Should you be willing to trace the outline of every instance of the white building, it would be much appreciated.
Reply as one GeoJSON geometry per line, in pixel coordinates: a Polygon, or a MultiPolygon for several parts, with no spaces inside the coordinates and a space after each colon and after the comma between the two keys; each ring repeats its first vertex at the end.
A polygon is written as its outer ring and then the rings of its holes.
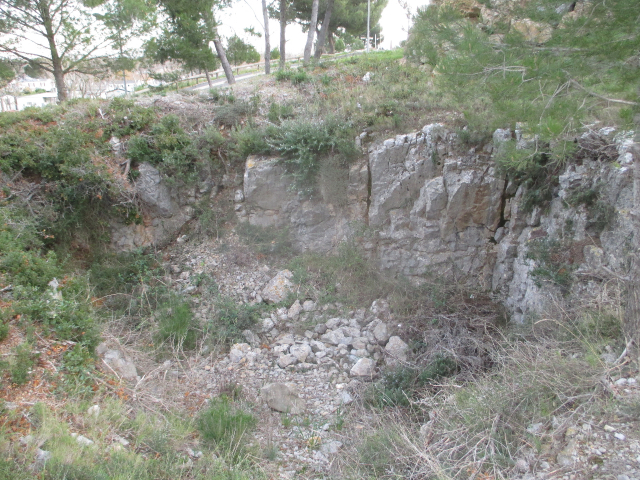
{"type": "Polygon", "coordinates": [[[28,95],[4,95],[0,97],[0,112],[15,111],[21,111],[28,107],[43,107],[47,105],[56,104],[57,102],[57,91],[48,92],[28,95]]]}

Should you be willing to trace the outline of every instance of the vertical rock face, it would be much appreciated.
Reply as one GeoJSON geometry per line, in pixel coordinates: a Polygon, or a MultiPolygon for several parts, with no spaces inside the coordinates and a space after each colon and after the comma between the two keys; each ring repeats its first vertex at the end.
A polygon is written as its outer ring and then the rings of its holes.
{"type": "Polygon", "coordinates": [[[329,251],[352,235],[354,221],[363,221],[367,204],[367,184],[368,170],[365,162],[355,163],[349,170],[336,168],[334,174],[321,175],[317,191],[311,195],[296,192],[294,183],[280,164],[278,158],[251,156],[246,161],[244,180],[243,200],[235,204],[239,219],[256,226],[286,228],[290,230],[294,244],[299,251],[329,251]],[[342,182],[342,188],[336,194],[335,179],[342,182]]]}
{"type": "Polygon", "coordinates": [[[401,135],[370,151],[371,193],[368,220],[370,226],[378,231],[378,243],[375,255],[382,270],[391,270],[407,276],[421,275],[429,271],[467,277],[481,278],[484,285],[488,282],[487,275],[492,267],[493,258],[488,240],[493,237],[500,221],[501,203],[504,180],[496,176],[488,153],[467,152],[461,155],[455,150],[455,135],[439,124],[427,125],[419,134],[401,135]]]}
{"type": "MultiPolygon", "coordinates": [[[[429,273],[471,283],[475,286],[499,294],[517,322],[533,312],[540,312],[560,291],[553,285],[542,285],[531,273],[539,264],[530,254],[533,245],[543,240],[558,242],[571,253],[568,266],[581,278],[606,270],[624,271],[630,246],[635,241],[628,213],[633,198],[632,183],[631,137],[606,128],[597,134],[618,149],[617,164],[586,159],[579,165],[571,165],[560,176],[557,195],[545,212],[539,206],[528,212],[523,212],[522,201],[525,189],[497,174],[492,156],[502,143],[516,137],[519,147],[527,147],[527,139],[517,131],[496,130],[492,143],[481,148],[464,151],[456,140],[456,135],[441,124],[430,124],[417,133],[398,136],[371,147],[367,159],[342,172],[342,196],[331,192],[331,177],[321,178],[316,193],[309,198],[293,191],[292,182],[276,159],[251,157],[247,160],[244,189],[236,208],[241,219],[255,225],[288,227],[299,250],[329,251],[347,238],[353,238],[358,224],[369,232],[361,244],[383,271],[413,277],[429,273]],[[611,208],[613,222],[596,230],[593,224],[593,208],[566,202],[572,194],[590,189],[599,191],[599,208],[611,208]]],[[[578,295],[595,294],[599,287],[594,279],[570,287],[578,295]]]]}
{"type": "Polygon", "coordinates": [[[163,246],[170,242],[181,228],[193,217],[193,205],[200,196],[210,194],[213,183],[208,168],[201,171],[201,181],[195,186],[177,186],[169,184],[155,167],[147,163],[143,163],[138,168],[139,175],[134,185],[133,194],[139,199],[140,203],[143,222],[139,224],[127,224],[115,219],[111,222],[112,237],[112,245],[117,250],[131,250],[138,247],[151,245],[158,246],[163,246]]]}

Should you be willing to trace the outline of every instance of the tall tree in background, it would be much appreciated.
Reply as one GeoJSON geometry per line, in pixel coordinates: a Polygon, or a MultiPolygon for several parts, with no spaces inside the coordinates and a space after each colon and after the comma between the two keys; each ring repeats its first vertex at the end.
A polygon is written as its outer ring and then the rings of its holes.
{"type": "MultiPolygon", "coordinates": [[[[320,33],[326,17],[329,21],[323,46],[327,45],[327,52],[334,53],[334,37],[341,36],[345,34],[351,35],[357,38],[366,35],[367,17],[367,0],[333,0],[331,15],[327,18],[327,12],[331,0],[321,0],[318,9],[318,18],[323,19],[320,28],[320,33]]],[[[313,0],[293,0],[290,16],[296,20],[306,32],[309,27],[313,4],[313,0]]],[[[388,0],[371,0],[371,34],[380,35],[381,29],[379,22],[383,11],[387,4],[388,0]]]]}
{"type": "Polygon", "coordinates": [[[246,42],[236,35],[234,35],[228,40],[226,52],[228,60],[235,66],[245,63],[254,63],[260,61],[260,55],[253,45],[246,42]]]}
{"type": "Polygon", "coordinates": [[[68,95],[64,79],[65,75],[72,71],[82,71],[94,54],[108,43],[108,39],[92,34],[100,27],[90,15],[90,11],[83,2],[76,0],[0,0],[0,52],[31,62],[37,62],[39,67],[53,74],[60,102],[66,100],[68,95]]]}
{"type": "Polygon", "coordinates": [[[212,85],[209,71],[217,68],[219,58],[222,63],[229,83],[236,83],[218,35],[213,10],[217,4],[216,0],[160,0],[160,5],[167,21],[161,35],[152,39],[147,43],[145,48],[148,55],[163,63],[169,60],[179,61],[185,68],[190,70],[197,69],[204,70],[210,87],[212,85]],[[217,59],[209,45],[213,41],[219,57],[217,59]]]}
{"type": "Polygon", "coordinates": [[[327,0],[327,5],[322,24],[318,37],[314,57],[319,60],[323,52],[325,43],[329,29],[334,5],[334,0],[327,0]]]}
{"type": "Polygon", "coordinates": [[[95,14],[95,17],[105,25],[112,48],[116,50],[118,57],[112,64],[113,71],[122,71],[125,96],[127,94],[126,71],[135,68],[135,58],[134,53],[129,47],[130,42],[135,38],[140,38],[147,33],[155,24],[155,4],[148,0],[112,0],[104,4],[104,13],[95,14]]]}
{"type": "Polygon", "coordinates": [[[265,62],[265,74],[269,74],[270,72],[271,50],[270,41],[269,22],[269,18],[266,0],[262,0],[262,6],[264,26],[265,38],[265,52],[264,56],[265,62]]]}
{"type": "Polygon", "coordinates": [[[308,64],[310,60],[312,45],[313,47],[313,40],[316,30],[318,14],[319,0],[313,0],[312,5],[311,16],[308,31],[307,39],[304,51],[304,64],[308,64]]]}

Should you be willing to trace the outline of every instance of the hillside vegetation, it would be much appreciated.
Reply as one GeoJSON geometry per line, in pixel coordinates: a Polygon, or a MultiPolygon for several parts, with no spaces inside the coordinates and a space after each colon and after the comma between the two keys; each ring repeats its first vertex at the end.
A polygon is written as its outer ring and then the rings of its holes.
{"type": "MultiPolygon", "coordinates": [[[[419,10],[404,51],[380,52],[288,70],[235,89],[108,101],[73,101],[42,109],[0,114],[0,382],[0,479],[219,479],[272,478],[281,474],[277,449],[252,440],[252,431],[263,427],[255,406],[238,385],[229,385],[209,402],[191,403],[189,390],[179,398],[155,398],[104,367],[95,349],[104,337],[135,347],[153,367],[172,361],[185,371],[206,355],[216,358],[262,317],[296,301],[312,298],[329,311],[368,308],[374,299],[387,296],[396,318],[413,340],[411,348],[421,362],[384,371],[348,411],[337,413],[330,427],[344,435],[346,447],[328,472],[295,471],[295,478],[364,478],[467,479],[523,478],[531,472],[546,472],[542,478],[559,478],[541,466],[557,454],[569,428],[637,420],[639,397],[619,394],[611,380],[637,376],[637,365],[628,362],[604,364],[602,353],[617,357],[624,348],[622,286],[615,283],[601,305],[580,306],[528,325],[510,325],[500,307],[485,293],[430,278],[421,286],[379,275],[354,244],[344,244],[334,257],[293,253],[285,232],[235,227],[228,197],[234,193],[222,180],[242,172],[248,154],[278,155],[301,194],[312,195],[322,171],[343,175],[364,152],[353,140],[364,131],[365,146],[438,120],[456,129],[461,148],[482,148],[497,128],[512,129],[529,140],[524,149],[514,137],[495,157],[501,172],[529,189],[531,205],[543,205],[553,193],[561,167],[589,155],[609,162],[611,145],[596,145],[588,152],[575,140],[587,131],[608,127],[637,129],[640,104],[640,8],[636,0],[581,1],[571,4],[550,0],[524,2],[444,0],[419,10]],[[194,297],[168,285],[169,263],[180,243],[160,252],[151,248],[124,253],[112,252],[110,223],[143,224],[148,219],[132,188],[143,161],[155,166],[173,185],[193,188],[202,177],[211,176],[221,191],[197,204],[195,219],[188,226],[190,236],[239,266],[263,263],[292,269],[299,290],[280,305],[250,304],[225,294],[212,278],[198,273],[198,295],[215,299],[215,311],[206,319],[196,317],[194,297]],[[457,353],[468,347],[482,352],[482,365],[473,365],[457,353]],[[83,444],[78,434],[93,439],[93,445],[83,444]]],[[[316,436],[298,439],[302,449],[317,450],[316,436]]]]}

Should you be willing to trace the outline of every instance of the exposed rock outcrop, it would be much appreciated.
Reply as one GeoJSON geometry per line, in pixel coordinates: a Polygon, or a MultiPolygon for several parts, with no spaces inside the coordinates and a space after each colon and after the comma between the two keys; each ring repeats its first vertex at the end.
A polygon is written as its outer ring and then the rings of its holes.
{"type": "MultiPolygon", "coordinates": [[[[516,320],[522,320],[527,314],[540,311],[559,290],[552,285],[542,285],[530,275],[537,264],[530,254],[531,242],[546,238],[572,251],[567,261],[578,276],[586,280],[589,272],[623,271],[633,237],[633,230],[628,213],[633,201],[631,136],[607,128],[595,133],[618,149],[617,163],[582,158],[581,164],[571,164],[560,176],[556,195],[547,211],[538,206],[525,213],[522,204],[527,189],[497,173],[493,156],[503,142],[516,138],[519,148],[526,148],[530,140],[519,131],[497,130],[492,142],[480,148],[462,150],[454,132],[439,124],[430,124],[417,133],[399,136],[371,146],[368,151],[368,163],[356,162],[346,174],[344,203],[337,202],[335,197],[324,195],[322,182],[315,197],[293,191],[292,182],[276,158],[251,157],[247,160],[243,195],[236,208],[240,219],[258,225],[288,228],[299,250],[328,251],[347,238],[357,239],[382,271],[417,279],[429,273],[471,283],[482,289],[499,293],[516,320]],[[578,191],[597,191],[599,204],[596,209],[608,210],[609,220],[595,229],[593,208],[566,200],[578,191]]],[[[598,280],[592,277],[585,283],[572,286],[576,294],[585,289],[595,294],[598,280]]],[[[338,337],[326,340],[340,342],[338,337]]]]}

